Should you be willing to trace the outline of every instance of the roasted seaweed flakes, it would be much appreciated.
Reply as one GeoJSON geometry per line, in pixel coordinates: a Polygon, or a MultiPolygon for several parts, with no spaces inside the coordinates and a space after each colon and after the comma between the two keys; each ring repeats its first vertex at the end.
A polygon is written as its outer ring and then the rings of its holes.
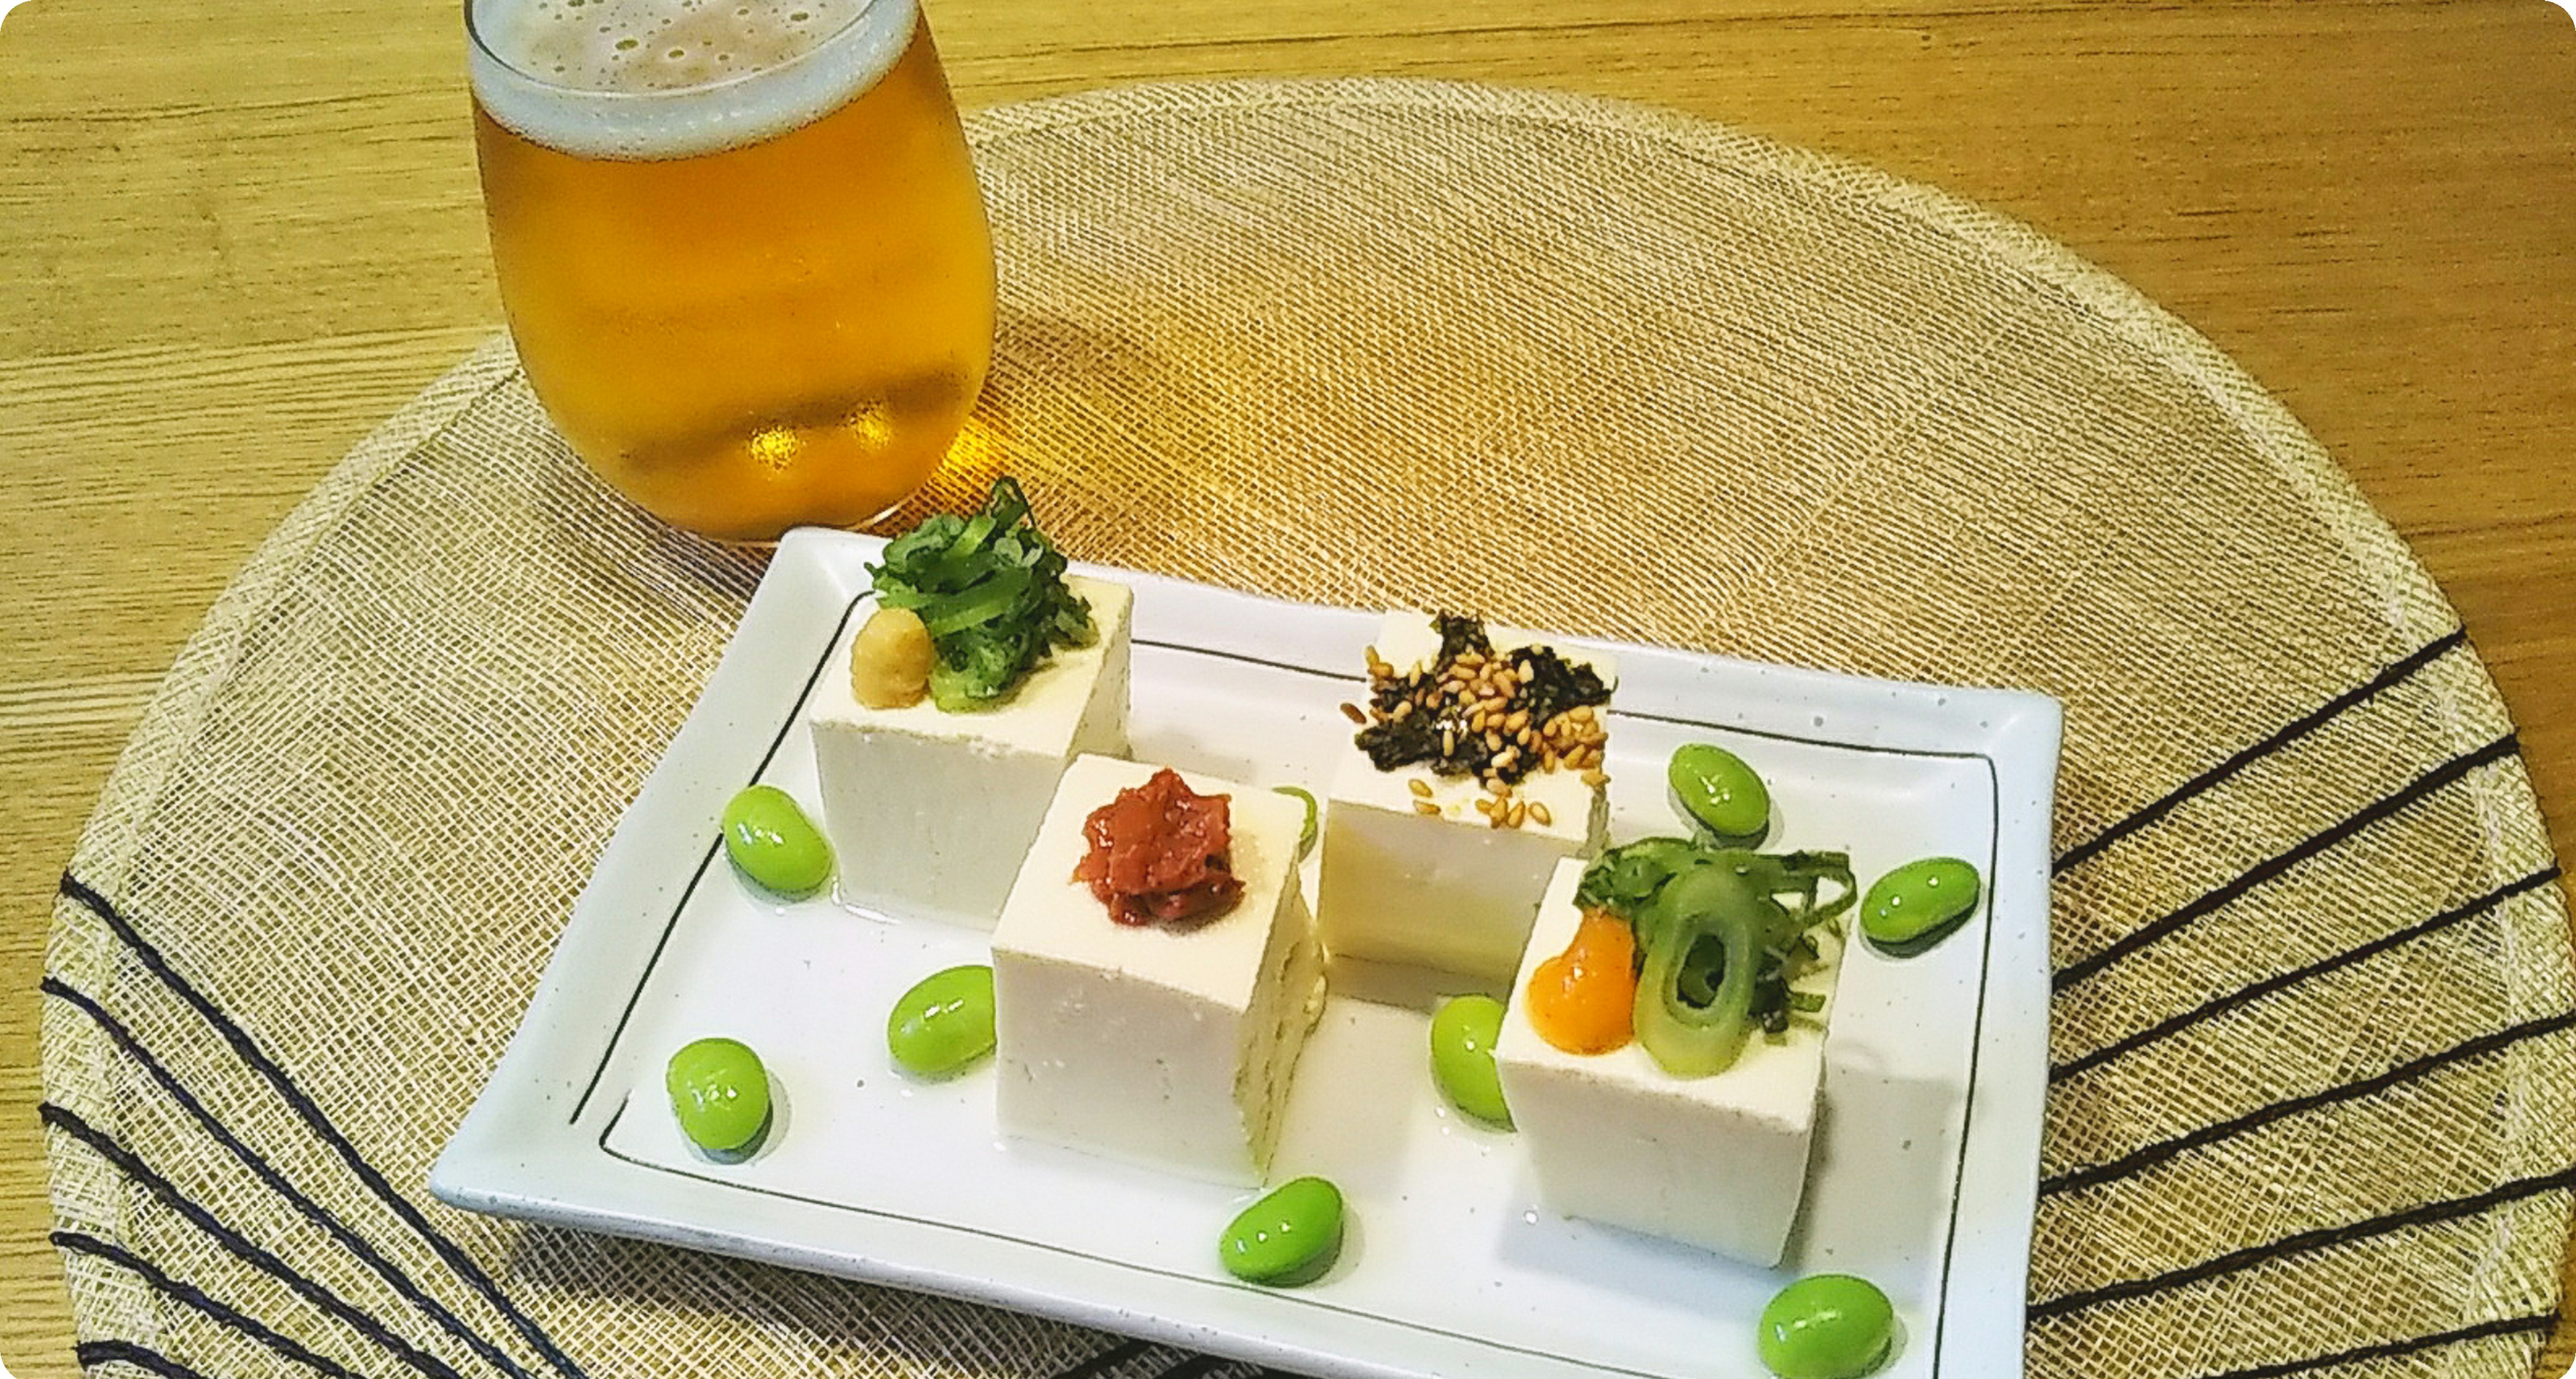
{"type": "MultiPolygon", "coordinates": [[[[1431,618],[1441,640],[1439,651],[1430,663],[1401,674],[1379,673],[1371,688],[1369,721],[1355,734],[1355,742],[1379,770],[1391,771],[1422,763],[1441,776],[1477,776],[1517,785],[1538,765],[1537,753],[1507,741],[1501,749],[1471,725],[1476,702],[1449,674],[1459,658],[1470,653],[1489,662],[1496,658],[1484,621],[1469,615],[1438,613],[1431,618]]],[[[1510,709],[1528,709],[1531,724],[1546,725],[1572,708],[1607,703],[1612,690],[1591,667],[1571,663],[1550,648],[1523,647],[1499,658],[1514,668],[1517,685],[1507,700],[1510,709]]]]}
{"type": "Polygon", "coordinates": [[[1442,641],[1435,659],[1435,666],[1444,669],[1464,652],[1471,651],[1487,656],[1492,655],[1492,647],[1483,621],[1471,615],[1436,613],[1432,619],[1442,641]]]}
{"type": "Polygon", "coordinates": [[[1552,649],[1523,647],[1511,653],[1510,659],[1523,684],[1517,702],[1528,709],[1534,722],[1544,722],[1578,706],[1607,704],[1612,690],[1590,666],[1570,663],[1552,649]]]}
{"type": "Polygon", "coordinates": [[[1393,771],[1408,763],[1434,761],[1439,757],[1441,746],[1439,726],[1430,715],[1414,715],[1402,720],[1379,719],[1360,729],[1354,740],[1378,770],[1393,771]]]}

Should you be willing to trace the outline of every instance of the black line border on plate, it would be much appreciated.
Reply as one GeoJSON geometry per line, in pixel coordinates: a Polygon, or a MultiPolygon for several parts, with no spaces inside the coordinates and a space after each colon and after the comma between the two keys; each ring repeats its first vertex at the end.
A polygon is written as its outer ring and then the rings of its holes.
{"type": "MultiPolygon", "coordinates": [[[[706,850],[668,916],[589,1077],[565,1122],[577,1124],[612,1060],[635,1009],[690,900],[723,849],[720,835],[706,850]]],[[[786,717],[753,770],[754,782],[765,772],[792,731],[856,610],[874,595],[862,593],[847,604],[786,717]]]]}
{"type": "MultiPolygon", "coordinates": [[[[1856,744],[1835,739],[1733,725],[1714,724],[1695,719],[1624,708],[1607,709],[1609,717],[1715,731],[1729,735],[1904,758],[1971,761],[1985,761],[1991,770],[1994,764],[1986,753],[1856,744]]],[[[1131,636],[1132,645],[1196,655],[1344,683],[1356,683],[1358,677],[1236,651],[1131,636]]]]}
{"type": "MultiPolygon", "coordinates": [[[[951,1222],[914,1217],[699,1174],[629,1156],[608,1147],[607,1140],[627,1108],[622,1098],[593,1141],[602,1156],[642,1171],[829,1210],[973,1236],[1190,1284],[1263,1295],[1388,1326],[1640,1379],[1679,1379],[1659,1372],[1612,1367],[1596,1361],[1524,1347],[1321,1302],[1165,1270],[951,1222]]],[[[1985,1033],[1984,1022],[1993,973],[1994,905],[1988,898],[1975,1008],[1970,1024],[1968,1075],[1960,1107],[1957,1157],[1940,1260],[1939,1304],[1934,1311],[1932,1379],[1940,1379],[1943,1331],[1949,1313],[1973,1108],[1985,1033]]],[[[1987,876],[1996,876],[2001,843],[2001,769],[1989,753],[1900,748],[1753,729],[1655,713],[1614,709],[1609,716],[1872,755],[1982,763],[1987,775],[1990,818],[1987,876]]],[[[674,901],[616,1025],[600,1053],[567,1124],[577,1123],[616,1056],[626,1029],[690,901],[721,849],[721,839],[710,845],[690,881],[674,901]]],[[[850,597],[819,652],[803,686],[751,773],[756,784],[797,724],[853,617],[875,595],[869,590],[850,597]]],[[[1332,681],[1359,683],[1356,676],[1229,650],[1130,635],[1130,646],[1223,660],[1332,681]]]]}

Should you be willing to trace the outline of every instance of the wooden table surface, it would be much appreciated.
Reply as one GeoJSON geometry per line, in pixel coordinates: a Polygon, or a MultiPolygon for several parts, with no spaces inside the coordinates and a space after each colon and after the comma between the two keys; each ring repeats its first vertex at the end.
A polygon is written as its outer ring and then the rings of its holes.
{"type": "MultiPolygon", "coordinates": [[[[969,108],[1151,79],[1387,73],[1559,88],[1655,102],[1927,180],[2032,223],[2173,309],[2282,397],[2410,541],[2455,603],[2514,714],[2558,852],[2576,855],[2576,387],[2576,25],[2543,0],[2319,0],[2155,6],[1845,0],[1815,9],[1769,0],[927,0],[956,89],[969,108]]],[[[0,24],[0,473],[0,585],[0,735],[0,1130],[0,1357],[23,1379],[75,1373],[37,1120],[37,983],[55,883],[108,770],[175,652],[258,541],[362,434],[499,326],[469,141],[457,5],[413,0],[31,0],[0,24]]],[[[2564,1323],[2543,1368],[2554,1379],[2571,1355],[2564,1323]]]]}

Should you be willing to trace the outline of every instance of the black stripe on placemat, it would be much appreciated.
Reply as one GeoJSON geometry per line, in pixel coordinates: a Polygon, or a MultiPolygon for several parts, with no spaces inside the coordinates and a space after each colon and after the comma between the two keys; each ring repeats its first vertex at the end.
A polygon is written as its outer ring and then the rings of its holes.
{"type": "MultiPolygon", "coordinates": [[[[1177,1357],[1171,1364],[1155,1373],[1152,1379],[1203,1379],[1233,1366],[1245,1368],[1248,1379],[1298,1379],[1286,1372],[1256,1366],[1249,1362],[1208,1355],[1176,1352],[1177,1357]]],[[[1158,1348],[1155,1344],[1139,1340],[1127,1340],[1056,1375],[1053,1379],[1096,1379],[1107,1372],[1120,1368],[1158,1348]]]]}
{"type": "Polygon", "coordinates": [[[137,1275],[152,1288],[262,1344],[287,1359],[336,1379],[362,1379],[359,1375],[242,1312],[167,1274],[155,1265],[110,1242],[80,1232],[57,1230],[49,1238],[58,1249],[98,1258],[137,1275]]]}
{"type": "Polygon", "coordinates": [[[227,1226],[131,1153],[67,1108],[48,1101],[39,1106],[41,1122],[72,1135],[240,1259],[281,1282],[299,1296],[354,1329],[421,1372],[442,1379],[463,1379],[453,1368],[392,1332],[380,1321],[323,1288],[268,1251],[227,1226]]]}
{"type": "Polygon", "coordinates": [[[361,1260],[369,1270],[493,1366],[516,1379],[529,1379],[527,1371],[491,1342],[474,1331],[341,1220],[289,1183],[278,1170],[226,1129],[178,1079],[126,1027],[88,995],[49,975],[40,984],[40,991],[64,1000],[83,1011],[127,1056],[137,1062],[207,1134],[224,1147],[267,1186],[361,1260]]]}
{"type": "Polygon", "coordinates": [[[2249,765],[2307,735],[2339,715],[2406,680],[2434,660],[2466,643],[2465,628],[2457,629],[2387,668],[2368,682],[2338,696],[2182,784],[2164,796],[2136,810],[2056,859],[2053,871],[2060,875],[2094,856],[2122,838],[2152,824],[2194,796],[2208,790],[2249,765]]]}
{"type": "Polygon", "coordinates": [[[1153,1347],[1148,1343],[1138,1340],[1126,1340],[1079,1363],[1071,1369],[1060,1372],[1054,1379],[1094,1379],[1133,1360],[1153,1347]]]}
{"type": "Polygon", "coordinates": [[[85,1370],[111,1363],[124,1363],[170,1379],[207,1379],[197,1371],[134,1342],[117,1340],[83,1341],[75,1347],[75,1360],[85,1370]]]}
{"type": "Polygon", "coordinates": [[[2481,767],[2512,755],[2518,748],[2518,734],[2509,732],[2482,747],[2460,755],[2286,851],[2279,853],[2195,900],[2124,935],[2093,954],[2058,969],[2051,980],[2054,991],[2062,992],[2142,947],[2223,906],[2377,822],[2398,813],[2481,767]]]}
{"type": "Polygon", "coordinates": [[[2125,1280],[2031,1304],[2026,1315],[2030,1323],[2052,1320],[2108,1302],[2132,1298],[2222,1276],[2290,1255],[2380,1236],[2413,1226],[2439,1224],[2552,1191],[2576,1188],[2576,1167],[2549,1174],[2515,1180],[2469,1196],[2431,1203],[2351,1223],[2303,1232],[2267,1243],[2235,1250],[2202,1262],[2144,1278],[2125,1280]]]}
{"type": "Polygon", "coordinates": [[[2307,1111],[2376,1094],[2455,1063],[2496,1052],[2526,1040],[2576,1028],[2576,1011],[2531,1020],[2401,1064],[2371,1077],[2276,1103],[2139,1149],[2109,1161],[2042,1179],[2037,1190],[2042,1196],[2100,1185],[2133,1174],[2184,1153],[2307,1111]]]}
{"type": "Polygon", "coordinates": [[[61,893],[98,916],[164,985],[199,1013],[237,1054],[277,1092],[315,1134],[322,1138],[370,1191],[419,1235],[435,1254],[489,1302],[530,1345],[570,1379],[589,1379],[584,1370],[565,1355],[535,1322],[526,1316],[470,1257],[441,1232],[371,1164],[273,1059],[234,1021],[169,964],[110,901],[67,871],[61,881],[61,893]]]}
{"type": "Polygon", "coordinates": [[[2051,1083],[2069,1078],[2194,1025],[2334,970],[2349,966],[2493,909],[2505,901],[2558,880],[2562,869],[2554,862],[2540,870],[2436,916],[2360,946],[2254,984],[2157,1023],[2050,1069],[2051,1083]]]}
{"type": "Polygon", "coordinates": [[[2206,1376],[2202,1379],[2274,1379],[2318,1369],[2410,1355],[2456,1343],[2499,1336],[2542,1332],[2554,1327],[2559,1317],[2552,1311],[2527,1316],[2497,1320],[2391,1342],[2379,1343],[2297,1360],[2271,1363],[2206,1376]]]}

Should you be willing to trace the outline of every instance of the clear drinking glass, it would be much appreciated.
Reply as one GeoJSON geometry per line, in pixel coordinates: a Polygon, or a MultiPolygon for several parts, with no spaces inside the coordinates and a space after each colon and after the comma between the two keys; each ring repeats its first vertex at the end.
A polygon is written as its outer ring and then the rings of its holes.
{"type": "Polygon", "coordinates": [[[536,394],[574,449],[607,482],[662,519],[714,537],[768,541],[796,524],[861,525],[891,511],[927,479],[962,426],[989,368],[995,305],[994,255],[979,188],[951,94],[917,0],[465,0],[479,164],[499,287],[516,346],[536,394]]]}

